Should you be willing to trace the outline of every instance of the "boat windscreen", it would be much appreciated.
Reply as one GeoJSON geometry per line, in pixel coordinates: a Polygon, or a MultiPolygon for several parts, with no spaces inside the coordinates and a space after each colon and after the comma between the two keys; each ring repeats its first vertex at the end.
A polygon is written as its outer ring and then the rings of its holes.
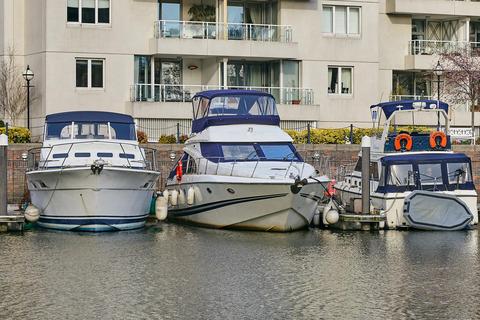
{"type": "Polygon", "coordinates": [[[267,96],[253,95],[234,95],[214,97],[210,100],[202,98],[197,101],[194,101],[194,115],[195,119],[206,117],[225,116],[251,115],[252,116],[277,116],[278,114],[274,98],[267,96]]]}
{"type": "Polygon", "coordinates": [[[46,140],[71,139],[107,139],[130,140],[136,140],[135,129],[135,125],[128,123],[83,122],[55,122],[55,123],[46,123],[46,140]]]}

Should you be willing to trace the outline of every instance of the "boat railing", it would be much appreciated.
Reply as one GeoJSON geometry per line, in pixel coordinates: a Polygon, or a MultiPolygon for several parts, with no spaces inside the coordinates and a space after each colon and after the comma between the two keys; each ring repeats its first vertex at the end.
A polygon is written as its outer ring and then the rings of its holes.
{"type": "Polygon", "coordinates": [[[214,175],[231,176],[253,178],[266,178],[270,179],[277,178],[288,178],[303,177],[303,173],[305,168],[305,162],[301,162],[291,159],[287,162],[284,158],[278,159],[278,162],[285,162],[285,166],[281,167],[277,165],[273,169],[279,173],[273,176],[259,175],[258,172],[259,168],[266,169],[260,164],[263,163],[277,160],[273,159],[263,160],[265,159],[233,159],[222,157],[202,157],[200,158],[189,158],[181,164],[187,167],[183,170],[185,174],[210,175],[214,175]]]}
{"type": "MultiPolygon", "coordinates": [[[[119,156],[114,158],[113,157],[102,157],[97,154],[96,161],[101,159],[104,166],[113,167],[131,168],[158,171],[156,160],[156,149],[145,147],[141,147],[134,143],[107,141],[76,141],[57,144],[47,147],[41,147],[33,148],[28,151],[27,162],[27,171],[42,170],[51,169],[52,167],[59,168],[67,168],[91,166],[94,162],[72,163],[72,159],[78,159],[73,157],[72,152],[79,151],[85,152],[85,149],[78,150],[77,146],[88,144],[108,144],[114,146],[118,146],[119,156]],[[62,157],[58,159],[54,159],[55,151],[61,152],[62,157]],[[141,155],[139,159],[132,158],[128,155],[133,153],[136,155],[141,155]],[[115,162],[109,161],[109,159],[115,159],[115,162]],[[59,159],[62,162],[59,164],[59,159]],[[124,155],[123,158],[120,154],[124,155]]],[[[85,159],[95,158],[92,155],[84,158],[85,159]]],[[[102,153],[111,153],[109,149],[107,152],[102,153]]]]}

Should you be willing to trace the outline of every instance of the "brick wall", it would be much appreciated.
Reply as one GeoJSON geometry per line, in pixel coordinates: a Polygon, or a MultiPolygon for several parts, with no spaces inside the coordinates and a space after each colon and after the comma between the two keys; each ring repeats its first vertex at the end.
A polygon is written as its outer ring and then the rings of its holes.
{"type": "MultiPolygon", "coordinates": [[[[359,145],[296,145],[297,149],[305,160],[315,166],[321,173],[337,179],[341,179],[343,175],[351,170],[356,161],[360,147],[359,145]]],[[[8,151],[9,162],[8,165],[8,189],[9,203],[20,203],[26,190],[25,177],[26,163],[22,158],[22,154],[31,148],[40,147],[40,144],[14,144],[9,146],[8,151]]],[[[161,173],[159,186],[163,185],[174,163],[170,157],[172,153],[177,158],[181,155],[182,145],[172,144],[163,144],[149,143],[144,146],[156,150],[158,168],[161,173]]],[[[454,147],[454,151],[464,153],[472,159],[472,164],[475,185],[480,186],[480,146],[462,146],[458,145],[454,147]]]]}

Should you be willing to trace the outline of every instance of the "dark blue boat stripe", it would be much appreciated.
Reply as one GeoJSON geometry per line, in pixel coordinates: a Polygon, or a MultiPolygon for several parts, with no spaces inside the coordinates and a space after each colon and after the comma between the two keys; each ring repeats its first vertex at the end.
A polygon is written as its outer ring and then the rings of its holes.
{"type": "Polygon", "coordinates": [[[92,218],[86,219],[71,219],[73,220],[66,219],[46,218],[41,216],[38,222],[58,224],[75,225],[103,224],[109,225],[116,224],[124,224],[131,223],[142,222],[146,220],[146,216],[142,218],[130,219],[96,219],[92,218]]]}
{"type": "Polygon", "coordinates": [[[322,198],[318,196],[314,195],[306,194],[301,194],[299,195],[305,198],[312,199],[310,200],[318,201],[322,200],[322,198]]]}
{"type": "Polygon", "coordinates": [[[41,217],[54,219],[55,218],[63,218],[74,219],[78,218],[83,219],[91,219],[89,218],[96,219],[107,219],[111,218],[128,219],[134,219],[139,218],[148,217],[148,214],[137,215],[133,216],[126,216],[102,215],[98,215],[78,216],[60,216],[54,215],[56,216],[46,215],[42,214],[41,217]]]}
{"type": "Polygon", "coordinates": [[[264,200],[274,198],[283,197],[287,195],[287,193],[283,193],[281,194],[277,194],[260,196],[240,198],[215,202],[196,206],[195,207],[191,207],[184,209],[173,209],[168,212],[172,213],[175,216],[187,216],[197,214],[199,213],[216,209],[223,207],[241,203],[254,201],[259,200],[264,200]]]}

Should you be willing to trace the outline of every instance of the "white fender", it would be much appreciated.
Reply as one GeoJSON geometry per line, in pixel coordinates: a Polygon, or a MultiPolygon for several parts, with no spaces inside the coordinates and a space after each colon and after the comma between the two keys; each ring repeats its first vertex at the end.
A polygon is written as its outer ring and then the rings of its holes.
{"type": "Polygon", "coordinates": [[[162,195],[166,200],[168,205],[169,196],[169,192],[168,189],[165,189],[162,194],[162,195]]]}
{"type": "Polygon", "coordinates": [[[317,227],[320,225],[320,211],[318,207],[315,210],[315,212],[313,218],[313,225],[317,227]]]}
{"type": "Polygon", "coordinates": [[[197,202],[202,202],[203,198],[201,191],[199,187],[195,186],[194,189],[194,198],[196,201],[197,202]]]}
{"type": "Polygon", "coordinates": [[[339,220],[339,212],[335,209],[331,208],[326,214],[325,219],[328,224],[334,224],[338,222],[339,220]]]}
{"type": "Polygon", "coordinates": [[[34,222],[38,221],[38,220],[40,216],[40,210],[36,207],[34,205],[30,204],[26,209],[24,215],[26,220],[33,223],[34,222]]]}
{"type": "Polygon", "coordinates": [[[170,195],[170,202],[172,206],[176,206],[178,203],[178,192],[177,190],[173,190],[170,195]]]}
{"type": "Polygon", "coordinates": [[[187,204],[189,205],[193,205],[195,200],[195,189],[192,187],[190,187],[187,192],[187,204]]]}
{"type": "Polygon", "coordinates": [[[178,194],[178,204],[183,205],[186,203],[186,199],[184,191],[181,189],[179,189],[178,194]]]}
{"type": "Polygon", "coordinates": [[[157,197],[155,204],[155,213],[158,220],[162,220],[166,219],[168,211],[168,200],[164,197],[157,197]]]}

